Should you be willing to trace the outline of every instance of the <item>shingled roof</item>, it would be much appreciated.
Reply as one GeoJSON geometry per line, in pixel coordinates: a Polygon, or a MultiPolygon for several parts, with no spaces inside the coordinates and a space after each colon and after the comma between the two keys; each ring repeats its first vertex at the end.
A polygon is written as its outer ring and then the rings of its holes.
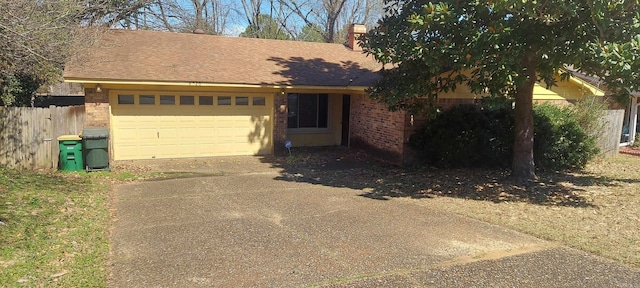
{"type": "Polygon", "coordinates": [[[112,30],[107,33],[93,46],[80,52],[78,56],[66,65],[64,73],[65,80],[88,81],[179,82],[268,85],[313,86],[371,86],[378,78],[377,72],[382,66],[370,57],[366,57],[362,52],[354,51],[342,44],[323,43],[216,36],[208,35],[136,30],[112,30]]]}
{"type": "MultiPolygon", "coordinates": [[[[564,68],[565,69],[571,73],[571,75],[582,80],[595,87],[598,89],[602,90],[606,93],[608,93],[605,85],[603,80],[596,76],[589,76],[575,69],[573,65],[565,65],[564,68]]],[[[640,97],[640,91],[631,91],[630,94],[634,97],[640,97]]]]}

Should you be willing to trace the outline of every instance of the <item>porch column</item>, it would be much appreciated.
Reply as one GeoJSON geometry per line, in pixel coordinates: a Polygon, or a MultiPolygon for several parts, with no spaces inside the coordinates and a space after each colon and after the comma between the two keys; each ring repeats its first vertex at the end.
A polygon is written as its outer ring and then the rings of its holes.
{"type": "Polygon", "coordinates": [[[629,129],[629,143],[633,143],[635,139],[636,135],[636,130],[638,115],[638,97],[633,97],[631,100],[630,118],[629,129]]]}

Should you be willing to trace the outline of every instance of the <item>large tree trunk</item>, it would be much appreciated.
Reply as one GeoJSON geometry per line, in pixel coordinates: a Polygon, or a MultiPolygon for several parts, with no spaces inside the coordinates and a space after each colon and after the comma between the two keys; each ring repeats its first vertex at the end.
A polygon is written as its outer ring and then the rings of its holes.
{"type": "Polygon", "coordinates": [[[524,61],[523,66],[527,68],[528,77],[525,83],[516,89],[515,110],[514,141],[511,178],[519,182],[536,181],[534,158],[533,150],[534,144],[533,104],[533,91],[536,80],[535,60],[531,59],[534,57],[527,57],[530,58],[524,61]]]}

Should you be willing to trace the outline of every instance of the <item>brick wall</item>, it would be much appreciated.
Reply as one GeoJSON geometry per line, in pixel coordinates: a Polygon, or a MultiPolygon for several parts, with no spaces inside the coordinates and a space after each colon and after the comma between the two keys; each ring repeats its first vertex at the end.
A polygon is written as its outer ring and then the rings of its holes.
{"type": "Polygon", "coordinates": [[[566,100],[534,100],[533,103],[536,104],[541,104],[546,103],[551,104],[557,106],[565,106],[572,105],[572,103],[570,101],[566,100]]]}
{"type": "Polygon", "coordinates": [[[410,136],[418,129],[424,126],[427,122],[427,118],[423,115],[416,114],[416,115],[411,114],[407,113],[405,116],[404,135],[404,142],[407,143],[409,139],[410,136]]]}
{"type": "Polygon", "coordinates": [[[274,128],[273,132],[274,152],[277,156],[286,153],[286,150],[284,146],[284,142],[286,141],[287,133],[287,95],[279,92],[274,93],[274,128]]]}
{"type": "Polygon", "coordinates": [[[416,163],[419,158],[419,151],[417,151],[408,144],[410,136],[418,129],[424,126],[428,122],[427,118],[423,115],[406,113],[405,117],[404,132],[403,136],[404,144],[403,164],[410,165],[416,163]]]}
{"type": "Polygon", "coordinates": [[[100,93],[96,92],[94,88],[85,88],[85,103],[86,115],[85,126],[92,127],[104,127],[109,128],[110,126],[109,108],[108,89],[103,89],[100,93]]]}
{"type": "Polygon", "coordinates": [[[439,109],[444,110],[446,110],[452,108],[452,107],[464,104],[480,104],[480,100],[464,98],[439,98],[441,99],[437,99],[437,103],[436,105],[439,109]]]}
{"type": "Polygon", "coordinates": [[[376,156],[396,164],[402,164],[404,151],[404,134],[405,112],[392,112],[388,111],[387,107],[371,100],[365,95],[352,95],[351,100],[350,131],[350,146],[358,148],[363,148],[369,151],[376,156]]]}

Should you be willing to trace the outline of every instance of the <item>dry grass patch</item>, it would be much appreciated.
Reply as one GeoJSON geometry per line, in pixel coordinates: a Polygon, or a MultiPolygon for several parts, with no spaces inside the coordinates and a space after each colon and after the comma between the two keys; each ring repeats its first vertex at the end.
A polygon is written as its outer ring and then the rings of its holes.
{"type": "Polygon", "coordinates": [[[539,183],[525,187],[501,184],[497,181],[493,183],[473,180],[477,171],[448,171],[449,177],[474,184],[466,194],[451,185],[439,191],[421,191],[429,197],[411,200],[421,204],[442,209],[510,228],[552,241],[558,241],[566,245],[613,259],[632,266],[640,267],[640,157],[622,155],[616,158],[595,160],[583,172],[566,174],[541,174],[539,183]]]}
{"type": "Polygon", "coordinates": [[[507,226],[543,238],[561,242],[569,246],[591,252],[640,268],[640,158],[622,155],[611,159],[601,159],[590,164],[584,172],[572,174],[566,180],[564,175],[558,175],[558,186],[567,188],[575,195],[585,200],[586,206],[539,205],[525,202],[504,202],[494,203],[483,201],[466,201],[462,199],[439,197],[431,200],[445,209],[489,222],[507,226]],[[570,181],[578,178],[572,176],[582,177],[583,181],[570,181]]]}

